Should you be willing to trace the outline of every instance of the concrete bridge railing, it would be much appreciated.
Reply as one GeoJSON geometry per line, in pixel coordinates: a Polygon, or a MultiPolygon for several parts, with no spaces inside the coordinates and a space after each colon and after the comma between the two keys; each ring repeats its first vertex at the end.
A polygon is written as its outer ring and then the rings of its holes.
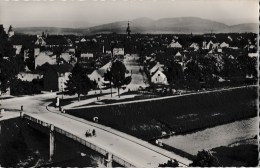
{"type": "Polygon", "coordinates": [[[105,156],[105,166],[110,167],[112,167],[112,160],[121,165],[125,167],[136,167],[134,163],[132,163],[125,158],[123,158],[116,156],[113,152],[109,151],[106,150],[92,143],[88,142],[88,141],[73,134],[69,132],[45,122],[38,119],[30,116],[26,114],[21,115],[21,117],[28,120],[38,124],[44,127],[46,127],[50,129],[50,159],[51,161],[54,154],[54,136],[53,132],[56,132],[61,134],[83,145],[99,153],[104,156],[105,156]]]}

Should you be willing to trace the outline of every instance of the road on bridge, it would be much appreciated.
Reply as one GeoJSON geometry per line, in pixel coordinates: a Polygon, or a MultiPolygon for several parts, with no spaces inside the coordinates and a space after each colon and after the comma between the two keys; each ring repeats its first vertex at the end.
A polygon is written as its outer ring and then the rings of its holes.
{"type": "Polygon", "coordinates": [[[46,99],[54,98],[55,96],[47,97],[32,97],[24,99],[18,99],[14,101],[8,101],[3,103],[3,107],[7,109],[7,111],[18,110],[23,104],[24,108],[24,112],[29,114],[31,116],[60,128],[77,136],[85,139],[97,146],[106,150],[127,161],[128,161],[138,167],[158,167],[159,163],[163,163],[167,162],[170,158],[168,156],[179,161],[187,165],[192,161],[165,150],[159,149],[165,153],[163,153],[153,149],[159,148],[139,139],[137,143],[132,139],[138,139],[126,134],[117,135],[111,132],[89,124],[85,122],[71,118],[55,113],[48,111],[46,107],[50,102],[46,99]],[[95,129],[97,136],[93,137],[85,137],[85,133],[87,130],[91,130],[95,129]],[[143,143],[140,145],[140,140],[143,143]],[[147,144],[147,146],[143,145],[142,144],[147,144]]]}

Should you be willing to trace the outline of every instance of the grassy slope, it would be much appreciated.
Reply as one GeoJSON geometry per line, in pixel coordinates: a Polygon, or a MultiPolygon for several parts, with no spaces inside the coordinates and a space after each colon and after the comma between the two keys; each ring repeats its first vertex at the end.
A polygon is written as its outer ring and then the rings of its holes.
{"type": "Polygon", "coordinates": [[[124,104],[104,107],[95,107],[86,109],[68,110],[68,113],[91,121],[94,116],[98,116],[100,123],[111,127],[138,137],[144,139],[151,139],[161,134],[161,130],[166,132],[173,131],[177,133],[184,133],[217,125],[245,118],[256,116],[257,113],[256,106],[257,91],[255,86],[250,88],[238,89],[230,91],[225,91],[217,93],[213,93],[171,98],[162,100],[150,101],[139,103],[124,104]]]}

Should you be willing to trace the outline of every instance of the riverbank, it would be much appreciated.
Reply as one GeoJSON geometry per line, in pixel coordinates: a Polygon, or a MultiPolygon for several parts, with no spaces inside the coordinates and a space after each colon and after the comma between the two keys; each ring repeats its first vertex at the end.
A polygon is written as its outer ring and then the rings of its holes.
{"type": "Polygon", "coordinates": [[[80,147],[75,143],[63,138],[63,141],[57,139],[55,143],[55,153],[53,162],[49,162],[49,137],[48,135],[36,130],[28,125],[25,121],[20,118],[11,118],[13,119],[4,120],[0,121],[1,126],[0,133],[0,165],[4,167],[37,167],[54,165],[67,167],[68,166],[80,166],[95,167],[99,165],[100,158],[99,155],[90,149],[87,149],[80,147]],[[83,152],[84,156],[80,153],[83,152]]]}
{"type": "Polygon", "coordinates": [[[232,167],[256,167],[258,164],[258,154],[259,156],[257,141],[257,136],[256,136],[253,138],[247,139],[243,141],[237,142],[236,144],[227,146],[223,146],[215,148],[214,148],[211,150],[216,157],[217,157],[219,162],[221,166],[232,167]]]}
{"type": "Polygon", "coordinates": [[[237,167],[245,166],[248,167],[253,167],[257,166],[258,156],[258,144],[257,140],[258,128],[258,117],[247,119],[217,126],[212,128],[208,128],[204,130],[195,132],[189,134],[181,135],[175,135],[168,138],[162,139],[162,148],[172,151],[179,154],[179,155],[189,157],[192,161],[192,157],[196,156],[199,151],[206,150],[210,150],[212,154],[216,157],[219,162],[220,166],[237,167]]]}
{"type": "Polygon", "coordinates": [[[211,93],[188,95],[190,96],[175,97],[150,101],[129,103],[127,104],[121,104],[110,106],[106,106],[67,110],[67,113],[82,118],[92,121],[94,117],[98,117],[100,123],[113,128],[132,135],[142,139],[149,140],[161,136],[162,132],[169,134],[173,132],[177,134],[185,133],[192,131],[199,130],[218,125],[246,118],[257,116],[257,105],[256,101],[257,97],[257,87],[246,87],[237,89],[211,93]]]}

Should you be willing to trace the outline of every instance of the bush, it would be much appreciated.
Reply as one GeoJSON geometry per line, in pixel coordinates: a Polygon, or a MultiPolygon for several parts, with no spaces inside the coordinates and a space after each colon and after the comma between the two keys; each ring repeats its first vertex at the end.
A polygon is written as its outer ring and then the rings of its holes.
{"type": "Polygon", "coordinates": [[[218,167],[220,166],[217,158],[214,156],[208,151],[202,150],[203,151],[199,151],[196,158],[192,161],[194,162],[190,164],[190,166],[195,167],[218,167]]]}
{"type": "Polygon", "coordinates": [[[34,80],[31,82],[27,81],[15,80],[17,81],[13,81],[13,83],[12,83],[10,88],[12,96],[13,95],[25,95],[40,94],[42,89],[43,89],[42,82],[42,80],[34,80]]]}

